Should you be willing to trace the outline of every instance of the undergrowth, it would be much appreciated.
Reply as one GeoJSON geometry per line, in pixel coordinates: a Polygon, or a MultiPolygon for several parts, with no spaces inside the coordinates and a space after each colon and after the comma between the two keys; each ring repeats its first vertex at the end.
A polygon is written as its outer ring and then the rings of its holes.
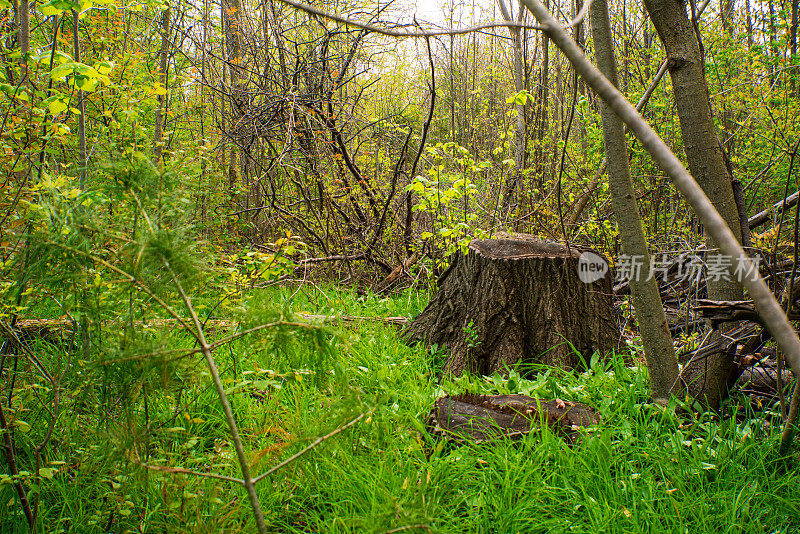
{"type": "MultiPolygon", "coordinates": [[[[365,320],[327,328],[324,335],[298,333],[296,329],[265,337],[243,337],[215,354],[256,474],[264,471],[361,414],[368,414],[352,427],[327,440],[260,482],[258,492],[270,532],[549,532],[656,533],[800,532],[800,474],[790,459],[778,457],[779,424],[772,412],[749,413],[747,418],[679,415],[674,404],[663,408],[650,402],[645,370],[626,367],[621,356],[597,363],[584,373],[544,369],[527,379],[513,372],[508,378],[468,376],[438,380],[437,353],[419,346],[409,348],[400,340],[396,326],[365,320]],[[547,431],[529,434],[524,440],[457,446],[432,439],[423,423],[437,395],[462,392],[513,393],[583,402],[599,410],[603,421],[571,446],[547,431]]],[[[254,532],[254,525],[244,489],[225,481],[172,472],[163,468],[182,468],[240,477],[222,412],[199,354],[172,361],[165,357],[136,360],[138,367],[113,362],[113,355],[69,359],[70,345],[41,339],[30,347],[52,369],[67,366],[58,428],[47,450],[45,470],[29,486],[41,495],[40,532],[254,532]]],[[[362,316],[412,316],[421,311],[427,296],[413,291],[388,299],[328,287],[255,290],[241,306],[260,321],[275,311],[362,316]]],[[[46,428],[46,413],[33,409],[37,389],[28,387],[3,400],[13,417],[18,460],[25,465],[46,428]]],[[[13,486],[5,478],[0,485],[0,533],[28,532],[13,486]]],[[[192,339],[162,327],[140,343],[161,349],[192,349],[192,339]]],[[[747,402],[733,397],[725,410],[747,402]]],[[[230,334],[220,327],[215,339],[230,334]]]]}

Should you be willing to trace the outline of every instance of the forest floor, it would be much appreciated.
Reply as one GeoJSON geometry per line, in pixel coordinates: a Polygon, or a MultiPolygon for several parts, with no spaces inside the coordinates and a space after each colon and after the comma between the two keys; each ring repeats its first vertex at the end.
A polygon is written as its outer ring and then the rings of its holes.
{"type": "MultiPolygon", "coordinates": [[[[778,453],[780,425],[775,411],[752,413],[748,417],[678,416],[674,405],[663,408],[649,402],[646,370],[625,368],[621,357],[594,364],[587,373],[544,370],[529,380],[513,373],[508,378],[467,376],[452,380],[436,380],[442,356],[422,347],[405,346],[395,325],[366,321],[330,326],[331,332],[306,336],[290,331],[266,338],[243,338],[215,354],[256,474],[267,470],[360,415],[362,419],[262,480],[257,489],[270,532],[609,533],[800,532],[800,469],[778,453]],[[598,409],[603,422],[572,446],[548,431],[530,434],[520,441],[457,445],[437,440],[425,430],[425,418],[437,396],[465,391],[492,394],[514,393],[582,402],[598,409]]],[[[42,531],[91,533],[256,532],[244,489],[222,480],[164,471],[157,465],[241,477],[220,406],[199,355],[181,359],[183,367],[165,358],[150,362],[153,379],[139,381],[125,365],[74,360],[66,373],[60,426],[46,452],[47,475],[38,484],[42,531]]],[[[300,290],[279,289],[259,291],[250,298],[259,303],[277,303],[287,312],[378,317],[415,315],[424,307],[428,294],[412,291],[388,299],[325,287],[300,290]]],[[[0,484],[0,533],[28,532],[11,483],[0,484]]],[[[16,441],[22,452],[47,428],[44,419],[17,425],[16,441]]],[[[179,332],[153,332],[159,348],[191,348],[191,340],[179,332]]],[[[42,340],[36,354],[64,358],[42,340]]],[[[748,405],[747,399],[733,397],[725,409],[748,405]]],[[[31,461],[20,452],[21,464],[31,461]]]]}

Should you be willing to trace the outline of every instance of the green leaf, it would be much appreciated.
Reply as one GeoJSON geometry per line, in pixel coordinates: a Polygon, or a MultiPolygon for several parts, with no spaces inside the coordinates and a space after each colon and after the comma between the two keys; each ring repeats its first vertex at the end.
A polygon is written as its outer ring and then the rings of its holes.
{"type": "Polygon", "coordinates": [[[79,7],[78,2],[74,2],[70,0],[51,0],[40,7],[41,11],[43,15],[48,16],[58,15],[65,11],[71,10],[79,7]]]}
{"type": "Polygon", "coordinates": [[[40,468],[39,471],[39,475],[44,478],[47,479],[52,479],[57,472],[58,472],[58,468],[40,468]]]}
{"type": "Polygon", "coordinates": [[[81,65],[75,62],[66,62],[52,69],[50,73],[51,78],[56,79],[64,80],[66,76],[74,74],[77,65],[81,65]]]}
{"type": "Polygon", "coordinates": [[[61,113],[67,109],[68,105],[64,101],[63,95],[55,95],[44,101],[47,106],[50,113],[55,116],[61,113]]]}
{"type": "Polygon", "coordinates": [[[87,92],[93,92],[97,87],[98,79],[87,76],[81,75],[77,75],[75,78],[75,86],[80,89],[87,92]]]}
{"type": "Polygon", "coordinates": [[[18,430],[24,433],[26,433],[30,431],[31,427],[31,425],[25,421],[21,420],[16,420],[13,424],[18,430]]]}
{"type": "Polygon", "coordinates": [[[104,60],[95,64],[95,68],[99,74],[104,75],[108,75],[112,71],[116,64],[112,61],[104,60]]]}

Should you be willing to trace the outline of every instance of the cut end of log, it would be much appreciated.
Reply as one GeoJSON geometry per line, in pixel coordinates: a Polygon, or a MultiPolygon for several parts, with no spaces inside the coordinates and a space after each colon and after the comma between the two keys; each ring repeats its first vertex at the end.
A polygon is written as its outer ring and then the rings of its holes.
{"type": "Polygon", "coordinates": [[[547,242],[525,234],[502,234],[492,239],[473,240],[470,244],[469,248],[486,258],[494,260],[510,260],[532,258],[563,258],[572,257],[577,259],[580,255],[580,251],[573,247],[568,250],[566,246],[559,243],[547,242]]]}

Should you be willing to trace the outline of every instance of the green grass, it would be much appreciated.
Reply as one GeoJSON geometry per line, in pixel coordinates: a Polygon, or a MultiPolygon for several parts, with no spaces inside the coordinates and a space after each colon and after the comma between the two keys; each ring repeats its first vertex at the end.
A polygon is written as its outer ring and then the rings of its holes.
{"type": "MultiPolygon", "coordinates": [[[[423,348],[403,345],[394,326],[368,322],[337,328],[332,336],[285,331],[277,344],[274,336],[246,337],[215,353],[257,473],[265,470],[363,412],[374,409],[373,414],[262,481],[257,490],[271,532],[528,532],[677,533],[800,532],[800,474],[795,465],[778,456],[779,427],[772,415],[754,414],[746,421],[676,415],[674,405],[665,409],[649,403],[645,371],[627,369],[620,358],[596,365],[587,374],[545,370],[530,379],[466,377],[438,382],[435,355],[423,348]],[[573,447],[548,432],[528,435],[523,441],[461,446],[434,441],[425,431],[422,422],[437,395],[462,391],[524,394],[584,402],[598,409],[604,420],[573,447]]],[[[65,376],[62,415],[45,457],[59,472],[35,484],[41,492],[41,532],[255,532],[244,490],[227,482],[144,469],[139,462],[239,476],[224,420],[202,360],[195,356],[165,365],[163,361],[102,365],[73,356],[65,376]]],[[[427,296],[413,291],[388,299],[325,288],[295,292],[287,289],[258,292],[250,297],[251,308],[285,308],[309,313],[389,316],[418,314],[427,296]]],[[[29,423],[30,431],[14,431],[20,469],[32,471],[32,449],[46,430],[46,415],[37,400],[36,376],[22,369],[8,416],[29,423]]],[[[0,533],[28,532],[12,485],[0,484],[0,533]]],[[[141,334],[140,345],[169,348],[193,346],[179,331],[141,334]]],[[[39,342],[33,349],[52,367],[67,362],[68,348],[39,342]]],[[[118,347],[102,357],[126,353],[118,347]]],[[[265,312],[249,312],[256,319],[267,317],[265,312]]]]}

